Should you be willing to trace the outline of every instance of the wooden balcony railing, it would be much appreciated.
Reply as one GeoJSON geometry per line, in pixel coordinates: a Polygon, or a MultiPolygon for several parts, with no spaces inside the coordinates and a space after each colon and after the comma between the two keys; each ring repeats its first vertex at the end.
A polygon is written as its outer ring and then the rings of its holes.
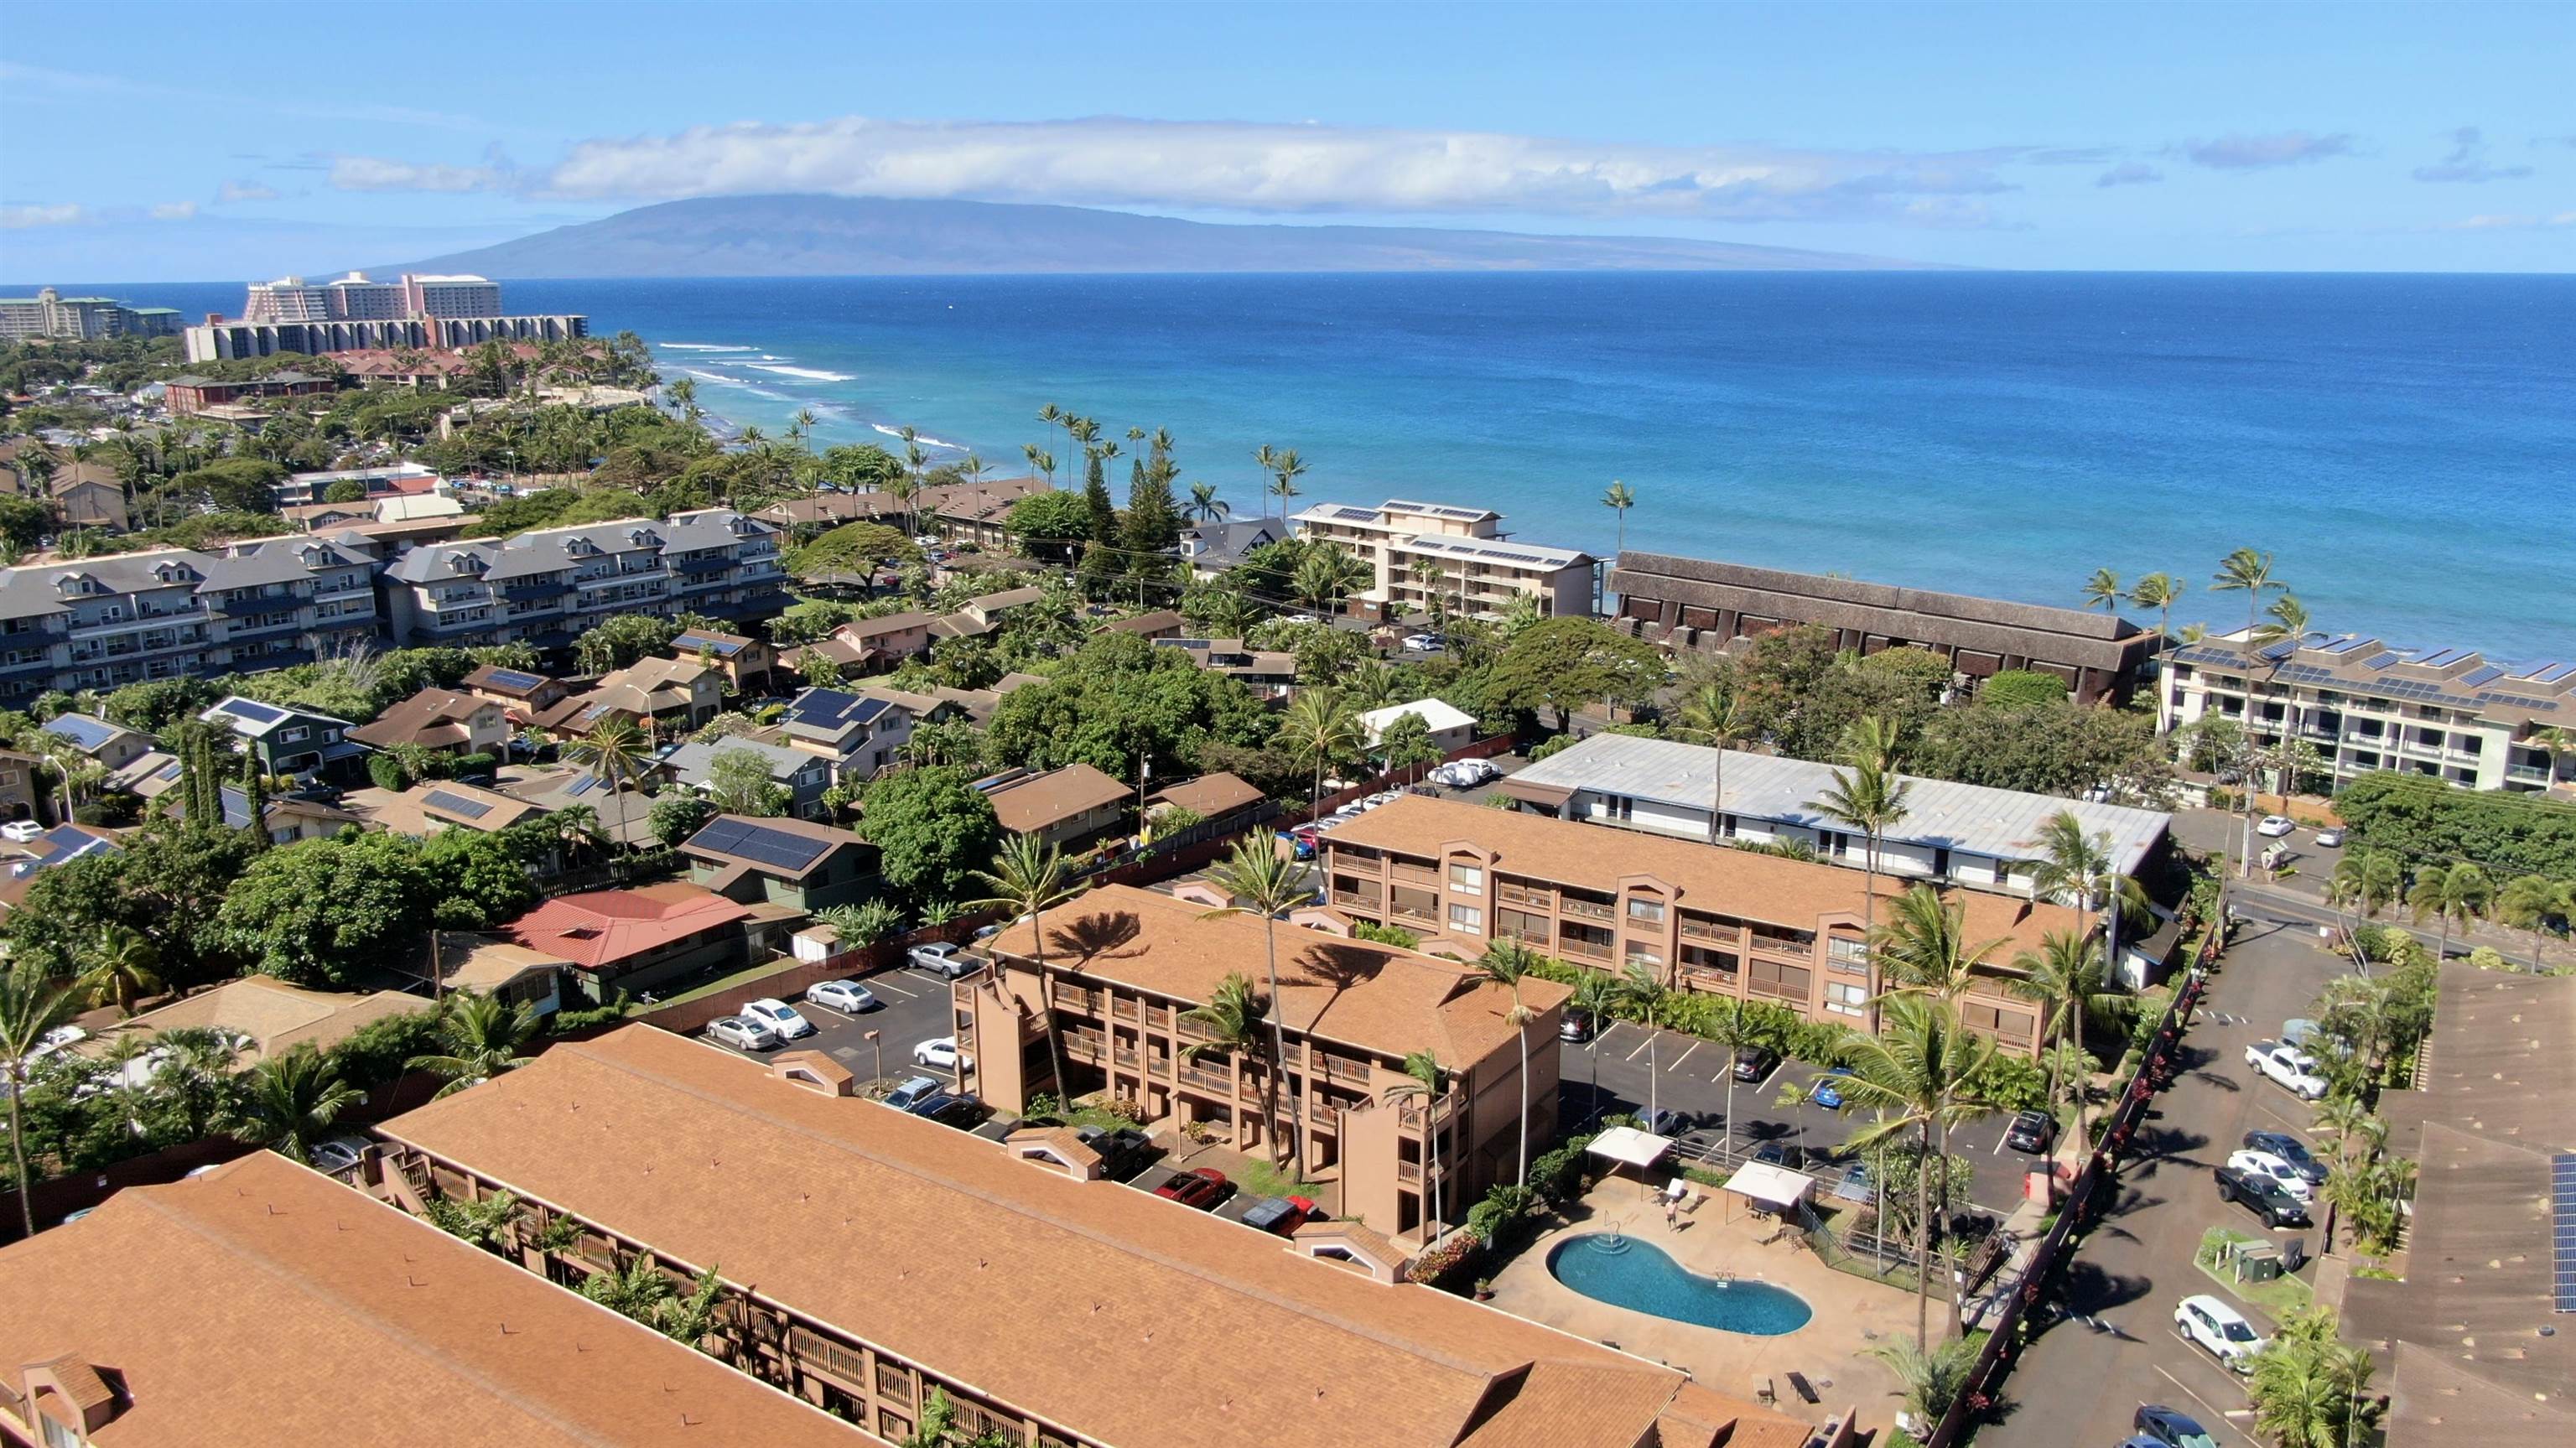
{"type": "Polygon", "coordinates": [[[1591,961],[1607,962],[1611,957],[1611,951],[1607,943],[1597,944],[1569,934],[1559,942],[1559,950],[1564,956],[1591,961]]]}
{"type": "Polygon", "coordinates": [[[1155,1029],[1170,1030],[1173,1019],[1173,1010],[1167,1006],[1147,1005],[1144,1016],[1146,1026],[1155,1029]]]}
{"type": "Polygon", "coordinates": [[[1607,922],[1615,917],[1613,909],[1610,904],[1571,897],[1565,897],[1559,906],[1565,914],[1607,922]]]}
{"type": "Polygon", "coordinates": [[[1740,932],[1737,928],[1694,919],[1686,915],[1679,922],[1679,932],[1684,939],[1721,944],[1734,944],[1740,939],[1740,932]]]}
{"type": "Polygon", "coordinates": [[[1225,1094],[1230,1088],[1230,1078],[1225,1074],[1184,1065],[1178,1068],[1177,1077],[1179,1084],[1220,1095],[1225,1094]]]}
{"type": "Polygon", "coordinates": [[[1331,892],[1331,904],[1352,907],[1373,911],[1382,908],[1380,896],[1374,892],[1355,891],[1336,889],[1331,892]]]}
{"type": "Polygon", "coordinates": [[[1364,1086],[1370,1083],[1374,1074],[1370,1066],[1364,1062],[1348,1060],[1327,1055],[1319,1059],[1324,1079],[1331,1082],[1364,1086]]]}
{"type": "Polygon", "coordinates": [[[1392,878],[1402,882],[1436,886],[1439,882],[1439,875],[1433,868],[1396,863],[1390,867],[1392,878]]]}
{"type": "Polygon", "coordinates": [[[1497,885],[1497,898],[1501,904],[1547,910],[1555,908],[1557,896],[1553,891],[1526,887],[1508,882],[1502,882],[1497,885]]]}
{"type": "Polygon", "coordinates": [[[1400,1161],[1397,1165],[1397,1172],[1400,1183],[1417,1184],[1421,1181],[1422,1171],[1419,1162],[1400,1161]]]}

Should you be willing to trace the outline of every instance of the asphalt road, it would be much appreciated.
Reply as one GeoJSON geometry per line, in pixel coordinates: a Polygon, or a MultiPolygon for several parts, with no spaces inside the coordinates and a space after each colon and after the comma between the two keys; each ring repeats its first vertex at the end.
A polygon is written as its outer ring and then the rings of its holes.
{"type": "MultiPolygon", "coordinates": [[[[2226,1448],[2255,1446],[2245,1394],[2237,1379],[2173,1333],[2173,1309],[2183,1296],[2209,1292],[2241,1309],[2264,1332],[2271,1320],[2200,1271],[2193,1258],[2205,1229],[2219,1225],[2260,1233],[2259,1219],[2217,1198],[2211,1172],[2251,1129],[2284,1130],[2310,1137],[2311,1110],[2243,1064],[2243,1047],[2275,1032],[2282,1019],[2307,1014],[2317,990],[2345,964],[2324,952],[2312,931],[2258,924],[2241,932],[2183,1045],[2184,1070],[2151,1107],[2138,1133],[2139,1154],[2126,1165],[2111,1214],[2088,1236],[2063,1278],[2062,1296],[2070,1316],[2053,1324],[2024,1352],[2007,1386],[2008,1417],[1977,1435],[1982,1448],[2111,1448],[2128,1436],[2134,1409],[2144,1403],[2164,1403],[2197,1417],[2226,1448]]],[[[2321,1238],[2313,1227],[2269,1232],[2275,1242],[2302,1236],[2313,1253],[2321,1238]]]]}
{"type": "Polygon", "coordinates": [[[863,1082],[881,1075],[899,1077],[922,1073],[953,1085],[954,1073],[915,1065],[911,1051],[919,1042],[953,1034],[950,985],[932,973],[905,965],[858,978],[882,1003],[875,1009],[855,1017],[796,998],[786,1001],[816,1026],[816,1033],[767,1052],[736,1052],[763,1060],[781,1050],[821,1050],[855,1074],[863,1082]],[[880,1040],[873,1043],[864,1038],[869,1031],[880,1032],[880,1040]]]}

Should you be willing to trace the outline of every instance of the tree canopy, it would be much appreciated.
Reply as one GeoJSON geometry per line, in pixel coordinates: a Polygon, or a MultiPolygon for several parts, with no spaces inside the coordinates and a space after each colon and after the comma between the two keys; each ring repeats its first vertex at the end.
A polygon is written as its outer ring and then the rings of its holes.
{"type": "Polygon", "coordinates": [[[1665,666],[1652,646],[1624,636],[1589,618],[1563,617],[1543,620],[1522,630],[1504,650],[1494,669],[1490,686],[1497,699],[1514,709],[1551,712],[1560,731],[1569,725],[1572,712],[1588,704],[1610,701],[1643,701],[1661,681],[1665,666]]]}
{"type": "Polygon", "coordinates": [[[1004,698],[987,732],[994,755],[1008,762],[1046,770],[1081,761],[1121,779],[1133,779],[1140,758],[1150,759],[1157,776],[1178,777],[1204,740],[1254,746],[1268,741],[1270,723],[1258,700],[1235,679],[1200,669],[1180,650],[1161,648],[1133,635],[1113,632],[1097,635],[1060,663],[1045,683],[1025,685],[1004,698]]]}
{"type": "Polygon", "coordinates": [[[929,767],[893,774],[870,785],[862,801],[861,836],[879,847],[882,878],[917,902],[954,900],[973,872],[989,865],[1000,829],[989,800],[972,786],[971,776],[961,768],[929,767]]]}

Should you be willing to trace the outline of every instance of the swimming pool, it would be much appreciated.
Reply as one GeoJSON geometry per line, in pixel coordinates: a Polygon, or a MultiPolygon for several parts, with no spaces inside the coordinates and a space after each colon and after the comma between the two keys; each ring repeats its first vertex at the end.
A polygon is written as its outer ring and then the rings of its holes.
{"type": "Polygon", "coordinates": [[[1567,1238],[1550,1250],[1547,1266],[1554,1278],[1578,1293],[1609,1304],[1670,1319],[1748,1335],[1771,1336],[1793,1332],[1811,1320],[1812,1309],[1801,1297],[1780,1287],[1757,1281],[1724,1281],[1693,1273],[1653,1246],[1632,1237],[1594,1232],[1567,1238]]]}

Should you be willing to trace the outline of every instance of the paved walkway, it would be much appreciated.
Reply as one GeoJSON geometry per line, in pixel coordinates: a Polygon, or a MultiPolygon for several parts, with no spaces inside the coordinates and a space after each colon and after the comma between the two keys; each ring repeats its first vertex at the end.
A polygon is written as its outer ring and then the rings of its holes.
{"type": "MultiPolygon", "coordinates": [[[[1548,1233],[1517,1256],[1493,1283],[1493,1306],[1684,1370],[1717,1392],[1750,1398],[1766,1379],[1776,1387],[1780,1410],[1818,1424],[1839,1409],[1854,1408],[1863,1429],[1891,1427],[1898,1405],[1892,1373],[1863,1353],[1875,1342],[1913,1332],[1914,1304],[1912,1293],[1835,1271],[1789,1239],[1762,1246],[1778,1224],[1752,1216],[1714,1188],[1676,1227],[1667,1227],[1662,1208],[1633,1176],[1604,1179],[1574,1208],[1571,1224],[1548,1233]],[[1797,1293],[1816,1310],[1807,1326],[1780,1336],[1752,1336],[1679,1322],[1598,1302],[1558,1283],[1546,1268],[1547,1253],[1566,1236],[1605,1231],[1613,1226],[1703,1275],[1767,1281],[1797,1293]],[[1806,1405],[1791,1389],[1788,1373],[1802,1373],[1823,1401],[1806,1405]]],[[[1932,1305],[1933,1332],[1945,1331],[1944,1308],[1932,1305]]]]}

